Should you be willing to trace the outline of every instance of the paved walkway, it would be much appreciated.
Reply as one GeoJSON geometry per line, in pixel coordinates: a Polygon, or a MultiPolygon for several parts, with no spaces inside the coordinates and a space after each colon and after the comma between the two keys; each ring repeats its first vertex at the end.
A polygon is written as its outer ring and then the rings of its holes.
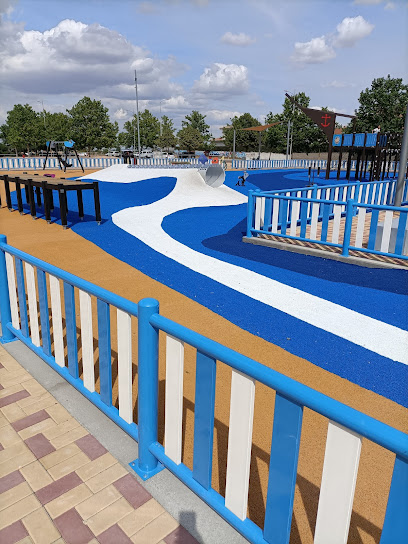
{"type": "Polygon", "coordinates": [[[170,516],[125,467],[121,464],[27,372],[0,345],[0,544],[65,544],[131,544],[193,544],[197,542],[175,519],[170,516]]]}

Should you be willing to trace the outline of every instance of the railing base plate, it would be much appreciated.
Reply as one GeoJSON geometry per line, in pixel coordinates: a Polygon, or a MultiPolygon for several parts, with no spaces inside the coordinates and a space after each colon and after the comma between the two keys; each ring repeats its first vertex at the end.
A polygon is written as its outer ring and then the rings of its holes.
{"type": "Polygon", "coordinates": [[[138,459],[137,459],[132,462],[128,464],[138,475],[143,481],[145,481],[149,479],[155,475],[160,472],[165,468],[163,464],[159,462],[157,466],[154,470],[148,471],[148,472],[140,469],[138,465],[138,459]]]}
{"type": "Polygon", "coordinates": [[[0,336],[0,344],[5,344],[13,342],[17,340],[19,339],[16,337],[9,339],[4,339],[4,338],[0,336]]]}

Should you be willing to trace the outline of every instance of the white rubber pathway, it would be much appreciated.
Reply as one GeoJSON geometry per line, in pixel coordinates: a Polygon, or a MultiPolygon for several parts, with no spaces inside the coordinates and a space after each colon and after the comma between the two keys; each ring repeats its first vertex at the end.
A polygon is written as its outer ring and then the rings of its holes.
{"type": "Polygon", "coordinates": [[[305,322],[381,355],[404,364],[408,364],[408,332],[392,325],[388,324],[254,272],[198,252],[171,238],[162,228],[162,222],[165,217],[180,210],[197,207],[236,205],[247,202],[247,197],[225,186],[218,188],[207,187],[196,170],[154,169],[129,169],[121,164],[85,177],[102,181],[133,182],[163,176],[177,177],[177,182],[173,191],[163,199],[148,205],[128,208],[114,214],[111,219],[117,226],[136,237],[156,251],[177,262],[226,286],[305,322]]]}

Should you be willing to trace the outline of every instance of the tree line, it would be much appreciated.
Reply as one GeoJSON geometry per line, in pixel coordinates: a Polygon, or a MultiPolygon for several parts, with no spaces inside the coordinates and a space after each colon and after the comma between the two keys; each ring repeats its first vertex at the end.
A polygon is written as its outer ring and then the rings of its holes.
{"type": "MultiPolygon", "coordinates": [[[[123,131],[119,131],[118,123],[110,120],[107,108],[99,101],[85,96],[64,113],[37,112],[28,104],[17,104],[8,113],[6,122],[0,126],[0,151],[4,153],[11,149],[17,152],[45,149],[46,140],[64,141],[72,138],[76,143],[77,149],[87,150],[116,148],[137,146],[137,120],[136,115],[124,123],[123,131]]],[[[355,126],[355,132],[370,132],[380,124],[382,132],[402,132],[408,99],[408,86],[399,78],[375,78],[370,87],[360,93],[355,126]]],[[[195,109],[183,119],[181,129],[176,132],[173,120],[164,114],[160,119],[146,109],[139,114],[140,143],[142,148],[160,148],[166,150],[177,147],[191,151],[199,149],[210,150],[214,147],[214,141],[205,115],[195,109]]],[[[286,152],[288,121],[292,123],[292,152],[319,152],[327,150],[328,142],[323,132],[302,112],[293,106],[289,99],[285,98],[281,113],[268,112],[265,119],[266,124],[277,123],[261,133],[261,150],[280,153],[286,152]]],[[[226,149],[232,151],[234,130],[236,135],[236,151],[258,151],[259,132],[240,130],[262,124],[248,112],[231,119],[228,125],[222,129],[226,149]]],[[[298,93],[294,97],[299,104],[306,107],[310,106],[310,98],[304,93],[298,93]]],[[[354,127],[352,122],[342,130],[352,132],[354,127]]]]}

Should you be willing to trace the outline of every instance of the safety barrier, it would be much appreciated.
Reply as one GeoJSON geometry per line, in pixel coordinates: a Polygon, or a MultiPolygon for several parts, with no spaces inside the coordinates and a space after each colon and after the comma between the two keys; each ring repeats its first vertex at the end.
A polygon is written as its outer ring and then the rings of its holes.
{"type": "Polygon", "coordinates": [[[248,202],[247,237],[268,235],[341,248],[343,256],[348,256],[350,249],[363,252],[408,260],[407,208],[391,206],[396,183],[372,182],[355,184],[334,189],[327,188],[325,198],[316,198],[316,187],[299,191],[294,195],[265,193],[250,191],[248,202]],[[355,221],[355,232],[351,230],[355,221]],[[365,228],[366,222],[369,229],[365,228]],[[326,197],[329,191],[330,197],[326,197]]]}
{"type": "MultiPolygon", "coordinates": [[[[290,160],[232,160],[232,168],[240,170],[261,169],[273,169],[296,168],[303,169],[311,167],[315,169],[319,168],[325,170],[327,166],[327,160],[303,159],[292,159],[290,160]]],[[[395,163],[396,162],[386,163],[386,170],[394,173],[395,163]]],[[[338,160],[334,160],[330,162],[332,170],[338,167],[338,160]]],[[[347,160],[341,161],[341,169],[344,170],[347,168],[347,160]]],[[[351,163],[351,170],[355,170],[356,162],[354,159],[351,163]]],[[[368,168],[370,167],[371,161],[367,161],[368,168]]],[[[398,172],[398,167],[396,171],[398,172]]]]}
{"type": "MultiPolygon", "coordinates": [[[[289,542],[304,406],[328,419],[328,428],[314,540],[315,544],[347,541],[363,437],[396,454],[385,519],[380,544],[402,543],[408,531],[408,436],[397,430],[324,395],[159,314],[159,302],[153,299],[144,299],[136,304],[7,245],[5,236],[0,236],[0,305],[3,342],[19,339],[53,368],[139,443],[139,457],[131,466],[146,480],[165,466],[251,542],[260,544],[289,542]],[[263,530],[247,518],[248,494],[256,381],[276,391],[266,505],[263,530]],[[232,376],[225,498],[212,488],[214,410],[217,360],[231,367],[232,376]],[[193,470],[182,464],[184,350],[185,343],[196,349],[193,470]],[[158,442],[158,347],[160,330],[166,334],[165,431],[164,446],[158,442]],[[117,309],[118,385],[119,408],[112,406],[111,306],[117,309]],[[92,323],[92,297],[96,298],[98,339],[100,392],[95,391],[94,342],[92,323]],[[138,422],[133,420],[132,361],[137,359],[138,403],[138,422]],[[76,308],[76,298],[79,298],[79,327],[81,332],[82,376],[79,371],[76,308]],[[132,354],[132,318],[137,318],[138,341],[137,356],[132,354]],[[64,351],[64,335],[67,343],[67,366],[64,351]],[[53,331],[53,346],[50,337],[50,323],[53,331]],[[50,292],[51,314],[49,310],[48,284],[50,292]],[[60,302],[63,291],[64,308],[60,302]],[[66,330],[63,334],[63,318],[66,330]]],[[[266,424],[271,425],[266,411],[263,415],[266,424]]]]}
{"type": "MultiPolygon", "coordinates": [[[[45,160],[45,158],[9,158],[0,158],[0,170],[43,169],[45,160]]],[[[104,168],[124,162],[121,158],[99,158],[81,157],[80,159],[81,163],[84,168],[104,168]]],[[[47,163],[46,168],[51,168],[58,169],[59,167],[58,159],[55,157],[47,158],[47,163]]],[[[75,158],[68,157],[68,162],[74,168],[80,168],[79,161],[75,158]]]]}
{"type": "MultiPolygon", "coordinates": [[[[262,193],[266,195],[272,194],[276,195],[293,196],[299,196],[327,200],[346,200],[350,198],[357,202],[377,204],[393,204],[397,181],[396,179],[388,179],[383,181],[374,181],[370,182],[362,181],[351,182],[343,184],[318,185],[314,184],[313,186],[267,191],[262,193]]],[[[408,185],[405,185],[402,200],[403,204],[408,204],[408,185]]]]}
{"type": "MultiPolygon", "coordinates": [[[[303,169],[311,167],[315,169],[325,169],[327,164],[326,160],[293,159],[291,160],[241,160],[233,159],[231,168],[241,170],[295,168],[303,169]]],[[[0,158],[0,170],[29,169],[43,169],[45,158],[7,158],[0,158]]],[[[139,162],[137,158],[135,160],[141,166],[149,167],[191,163],[198,166],[199,162],[197,158],[184,159],[180,158],[141,158],[139,162]]],[[[122,158],[99,158],[81,157],[81,162],[84,168],[105,168],[115,164],[120,164],[124,162],[122,158]]],[[[47,168],[59,168],[58,158],[52,157],[47,159],[47,168]]],[[[76,158],[68,158],[68,163],[72,164],[72,168],[80,168],[80,164],[76,158]]],[[[386,165],[386,169],[394,173],[395,162],[386,165]]],[[[336,169],[339,162],[335,160],[331,162],[331,169],[336,169]]],[[[346,170],[347,166],[347,161],[342,161],[341,168],[346,170]]],[[[356,161],[352,161],[350,169],[355,170],[356,161]]]]}
{"type": "Polygon", "coordinates": [[[183,159],[181,158],[141,158],[138,162],[140,166],[162,166],[178,164],[189,164],[200,165],[198,159],[194,158],[183,159]]]}
{"type": "MultiPolygon", "coordinates": [[[[275,159],[271,160],[232,160],[232,168],[240,170],[257,169],[269,169],[292,168],[298,168],[302,169],[312,167],[316,168],[320,167],[322,169],[326,168],[327,162],[326,160],[308,160],[304,159],[300,160],[295,159],[285,160],[280,160],[275,159]]],[[[332,161],[332,169],[337,165],[337,161],[332,161]]]]}

